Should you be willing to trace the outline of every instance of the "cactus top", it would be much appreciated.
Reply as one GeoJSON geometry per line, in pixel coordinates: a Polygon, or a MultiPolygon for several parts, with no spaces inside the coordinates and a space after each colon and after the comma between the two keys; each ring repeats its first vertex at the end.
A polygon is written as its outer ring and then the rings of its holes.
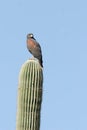
{"type": "Polygon", "coordinates": [[[18,93],[17,113],[16,130],[40,130],[40,118],[42,98],[43,84],[43,73],[42,68],[39,63],[36,59],[31,59],[33,60],[27,60],[22,66],[20,70],[19,76],[18,93]]]}

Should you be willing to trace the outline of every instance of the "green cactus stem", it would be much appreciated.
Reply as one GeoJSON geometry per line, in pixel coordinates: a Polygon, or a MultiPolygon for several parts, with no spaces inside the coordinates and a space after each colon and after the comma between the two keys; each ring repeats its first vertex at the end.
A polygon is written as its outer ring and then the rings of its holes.
{"type": "Polygon", "coordinates": [[[18,93],[17,114],[16,126],[16,130],[39,130],[40,128],[40,114],[41,110],[42,94],[43,78],[43,71],[38,61],[34,59],[33,60],[29,60],[24,63],[21,68],[19,75],[18,93]]]}

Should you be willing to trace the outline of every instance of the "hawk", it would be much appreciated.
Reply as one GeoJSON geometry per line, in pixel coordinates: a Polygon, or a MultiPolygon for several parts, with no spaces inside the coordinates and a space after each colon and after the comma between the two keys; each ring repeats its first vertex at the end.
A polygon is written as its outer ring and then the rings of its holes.
{"type": "Polygon", "coordinates": [[[27,47],[29,52],[37,59],[38,59],[41,66],[42,68],[43,66],[42,53],[40,44],[38,43],[34,37],[35,36],[31,33],[27,35],[27,47]]]}

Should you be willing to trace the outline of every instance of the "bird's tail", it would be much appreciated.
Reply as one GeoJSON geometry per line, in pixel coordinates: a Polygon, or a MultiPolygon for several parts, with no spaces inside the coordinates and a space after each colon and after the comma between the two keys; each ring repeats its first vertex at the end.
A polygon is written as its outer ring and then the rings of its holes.
{"type": "Polygon", "coordinates": [[[39,58],[39,62],[42,68],[43,66],[43,62],[42,58],[43,57],[39,58]]]}

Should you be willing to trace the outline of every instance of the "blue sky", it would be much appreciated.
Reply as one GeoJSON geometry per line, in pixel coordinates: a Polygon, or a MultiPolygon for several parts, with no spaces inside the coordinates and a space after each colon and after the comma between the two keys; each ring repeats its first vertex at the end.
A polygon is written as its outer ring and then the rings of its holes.
{"type": "Polygon", "coordinates": [[[45,0],[43,1],[39,0],[35,1],[25,0],[16,0],[14,1],[10,0],[6,1],[4,0],[0,2],[0,61],[1,59],[0,66],[0,125],[0,130],[15,130],[16,122],[16,110],[17,100],[18,78],[19,72],[21,65],[32,56],[29,53],[26,48],[26,34],[32,32],[35,36],[35,37],[40,44],[42,48],[43,53],[44,69],[44,83],[43,87],[44,87],[42,108],[41,115],[41,130],[87,130],[87,0],[60,0],[62,1],[54,0],[45,0]]]}

